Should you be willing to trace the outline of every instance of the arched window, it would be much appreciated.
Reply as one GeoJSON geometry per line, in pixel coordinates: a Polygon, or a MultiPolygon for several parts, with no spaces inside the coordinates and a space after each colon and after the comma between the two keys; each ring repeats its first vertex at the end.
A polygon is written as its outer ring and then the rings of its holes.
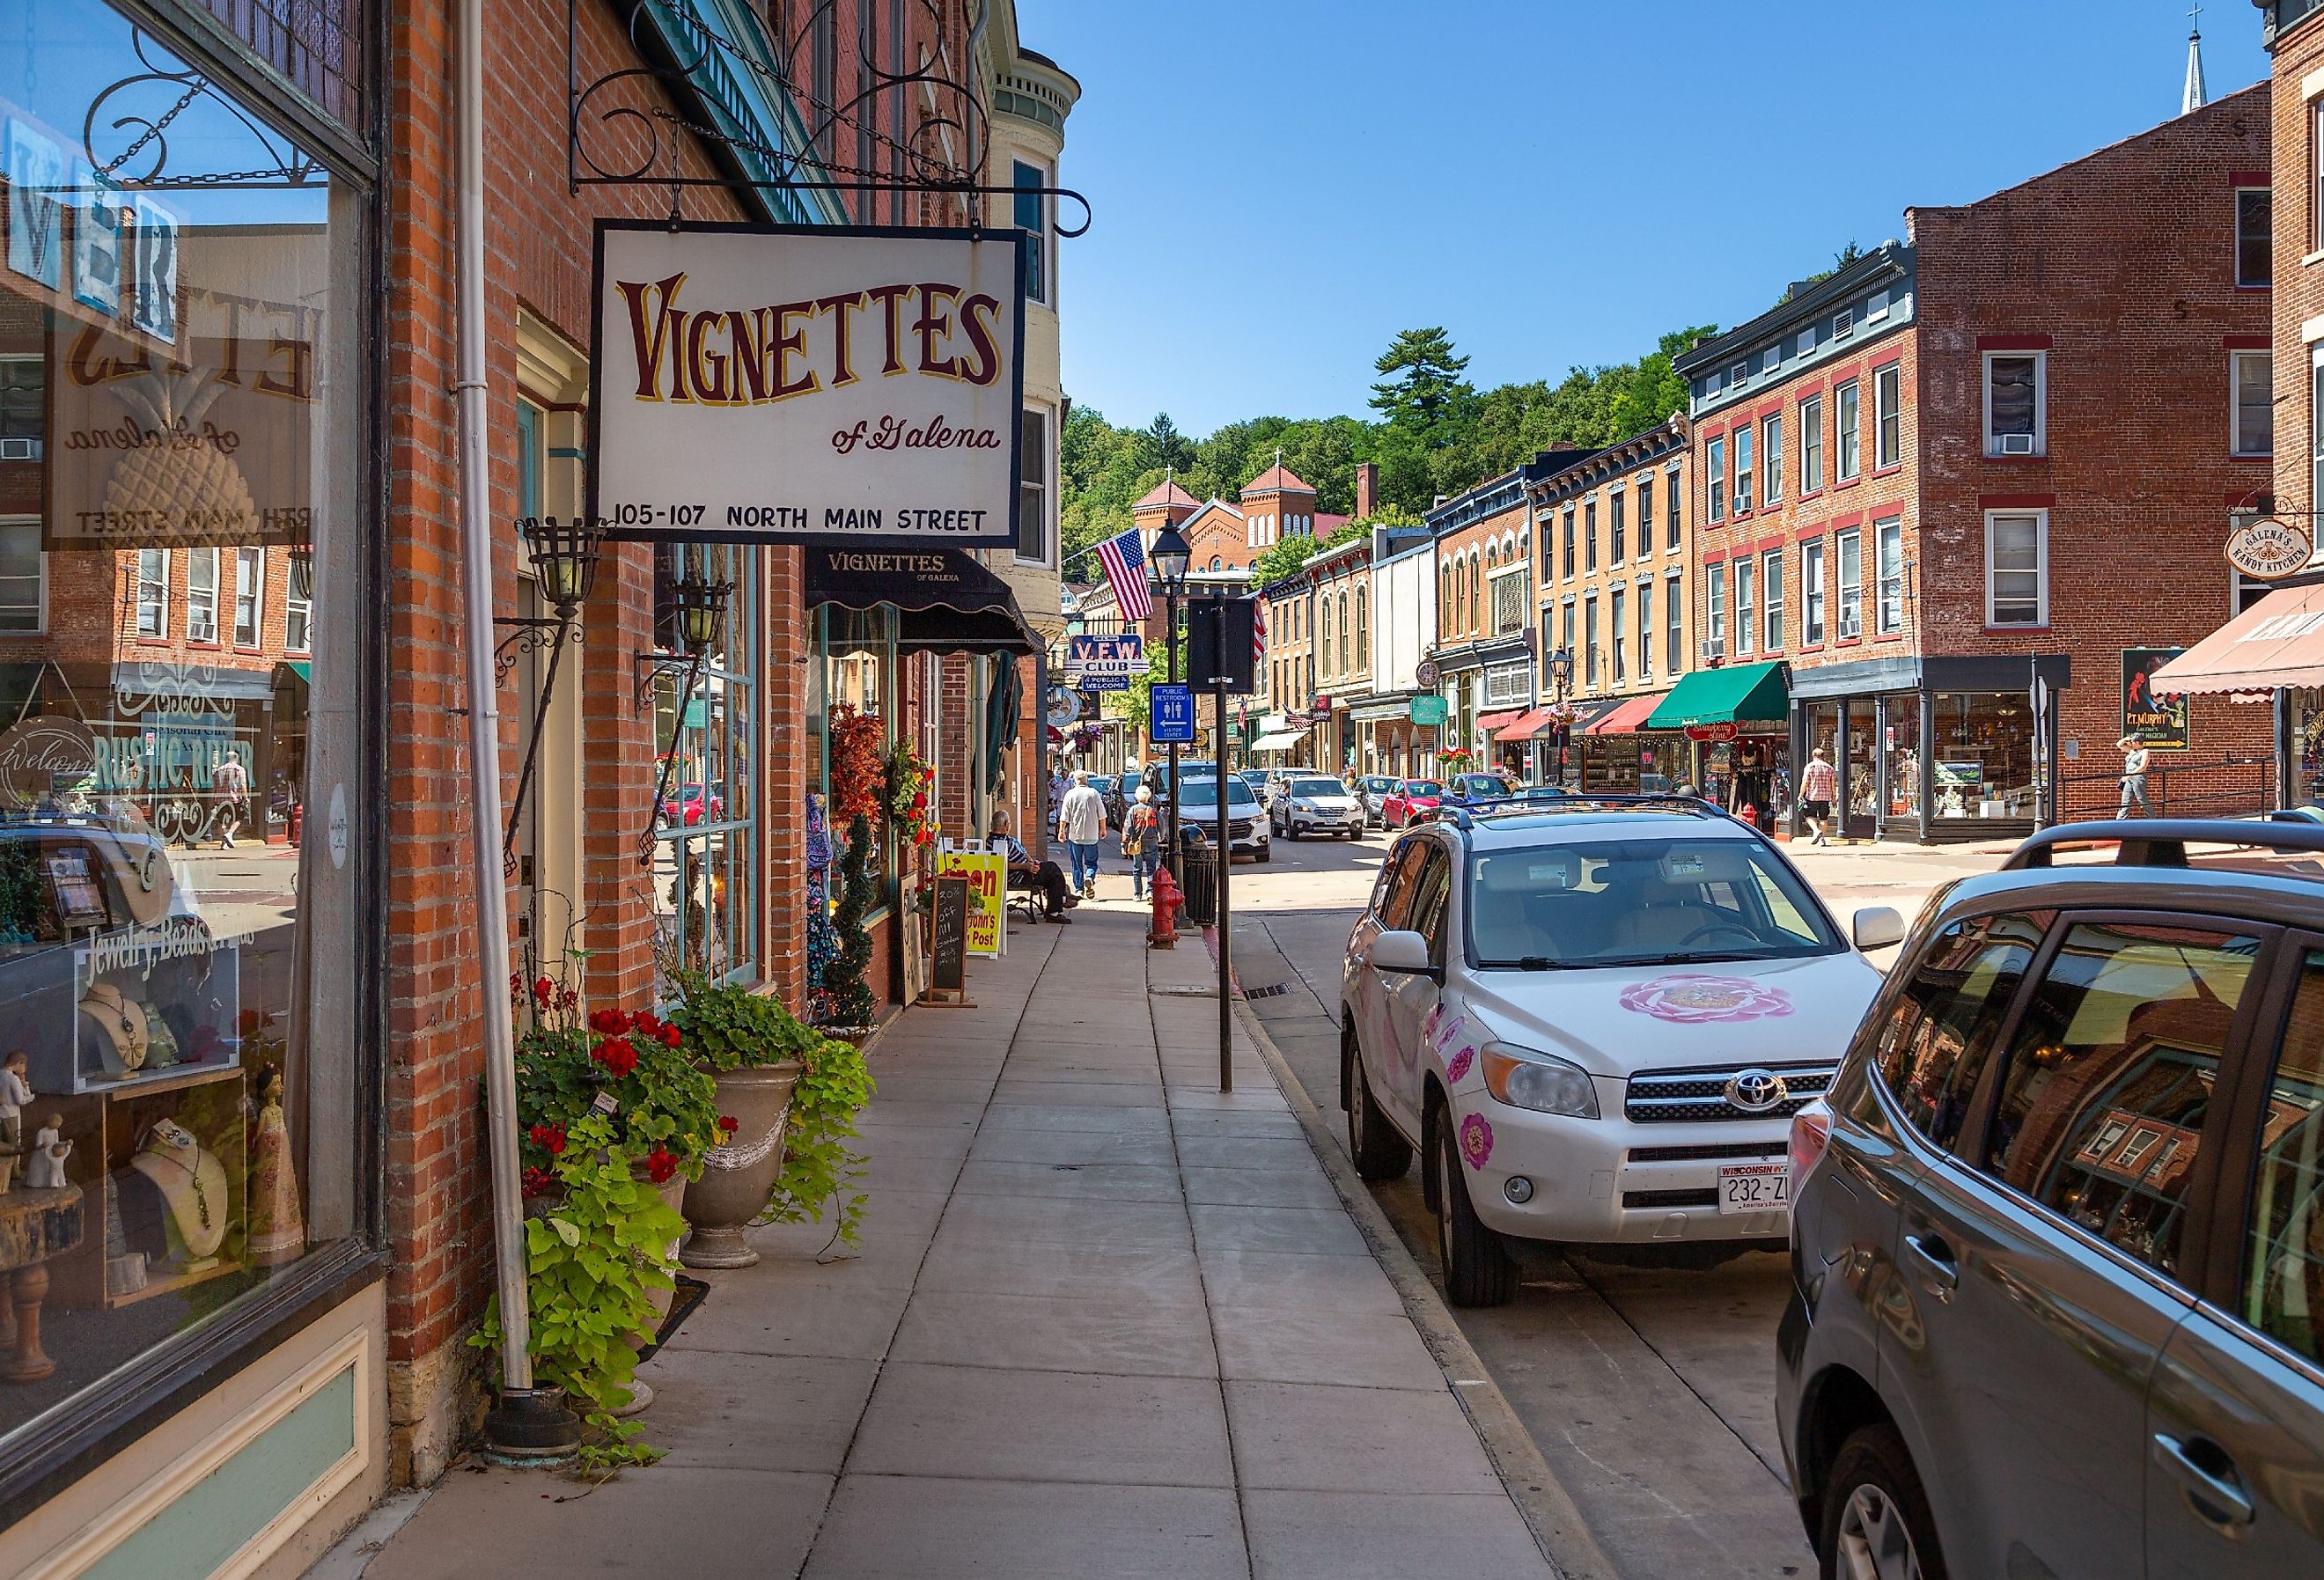
{"type": "Polygon", "coordinates": [[[1338,634],[1341,655],[1341,666],[1343,670],[1349,667],[1351,661],[1349,651],[1349,594],[1343,587],[1338,600],[1338,634]]]}
{"type": "Polygon", "coordinates": [[[1209,568],[1214,571],[1223,568],[1223,561],[1221,556],[1214,554],[1210,560],[1209,568]]]}
{"type": "Polygon", "coordinates": [[[1332,626],[1327,593],[1323,596],[1324,605],[1320,640],[1319,671],[1327,675],[1333,673],[1332,626]]]}

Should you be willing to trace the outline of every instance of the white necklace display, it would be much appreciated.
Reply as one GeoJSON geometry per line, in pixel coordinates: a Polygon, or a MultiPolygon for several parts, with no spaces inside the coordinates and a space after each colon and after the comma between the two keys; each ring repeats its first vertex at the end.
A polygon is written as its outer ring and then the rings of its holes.
{"type": "Polygon", "coordinates": [[[98,1051],[110,1070],[136,1071],[146,1063],[150,1030],[143,1008],[129,999],[114,984],[100,982],[93,984],[81,999],[79,1007],[99,1028],[106,1039],[98,1051]]]}
{"type": "Polygon", "coordinates": [[[229,1206],[227,1177],[222,1161],[205,1149],[192,1134],[170,1120],[157,1121],[143,1149],[131,1158],[130,1166],[161,1190],[189,1261],[180,1271],[194,1271],[212,1263],[226,1234],[229,1206]]]}

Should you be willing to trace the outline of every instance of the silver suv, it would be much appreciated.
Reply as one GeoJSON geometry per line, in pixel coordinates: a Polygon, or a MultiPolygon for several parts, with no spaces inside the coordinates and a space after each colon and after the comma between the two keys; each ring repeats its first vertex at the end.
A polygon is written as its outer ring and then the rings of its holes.
{"type": "Polygon", "coordinates": [[[2021,846],[2000,872],[1941,890],[1914,929],[1823,1099],[1795,1115],[1791,1139],[1793,1291],[1778,1335],[1778,1418],[1794,1493],[1827,1576],[2202,1576],[2214,1580],[2324,1575],[2324,830],[2281,824],[2144,820],[2049,829],[2021,846]],[[2094,845],[2105,864],[2067,864],[2070,847],[2094,845]]]}

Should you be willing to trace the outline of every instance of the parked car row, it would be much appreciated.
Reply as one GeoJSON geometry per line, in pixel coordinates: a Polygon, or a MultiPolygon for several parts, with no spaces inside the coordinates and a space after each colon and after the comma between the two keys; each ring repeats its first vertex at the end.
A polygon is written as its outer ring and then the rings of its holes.
{"type": "Polygon", "coordinates": [[[1663,1246],[1700,1264],[1759,1246],[1787,1252],[1793,1289],[1777,1337],[1778,1417],[1794,1492],[1825,1576],[2324,1575],[2324,834],[2297,825],[2144,822],[2045,831],[1998,872],[1942,890],[1911,931],[1885,906],[1858,909],[1844,931],[1773,841],[1703,804],[1635,796],[1447,809],[1395,843],[1351,938],[1342,989],[1342,1099],[1358,1171],[1375,1181],[1403,1175],[1416,1152],[1453,1303],[1508,1300],[1518,1259],[1538,1243],[1663,1246]],[[2063,849],[2097,843],[2113,864],[2053,864],[2063,849]],[[1861,951],[1904,941],[1886,981],[1861,951]]]}

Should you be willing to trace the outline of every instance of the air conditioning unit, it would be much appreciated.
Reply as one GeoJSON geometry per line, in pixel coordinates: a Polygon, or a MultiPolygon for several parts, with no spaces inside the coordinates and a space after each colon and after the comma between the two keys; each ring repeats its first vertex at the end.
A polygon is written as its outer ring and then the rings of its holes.
{"type": "Polygon", "coordinates": [[[42,456],[42,441],[36,438],[0,438],[0,461],[39,461],[42,456]]]}
{"type": "Polygon", "coordinates": [[[2021,433],[1998,435],[2000,447],[1999,453],[2006,456],[2032,456],[2034,452],[2034,438],[2032,434],[2021,433]]]}
{"type": "Polygon", "coordinates": [[[1714,640],[1705,640],[1701,644],[1701,656],[1705,662],[1714,662],[1720,660],[1725,656],[1723,644],[1714,640]]]}

